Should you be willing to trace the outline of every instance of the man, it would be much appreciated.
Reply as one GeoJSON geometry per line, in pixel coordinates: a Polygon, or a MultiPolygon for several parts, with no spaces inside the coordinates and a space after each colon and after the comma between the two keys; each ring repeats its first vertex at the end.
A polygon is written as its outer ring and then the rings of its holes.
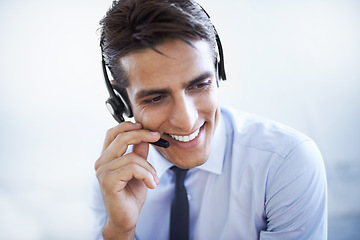
{"type": "Polygon", "coordinates": [[[185,0],[121,0],[114,3],[102,21],[102,38],[101,45],[104,59],[113,76],[112,87],[122,93],[123,101],[131,107],[136,123],[124,122],[108,131],[101,156],[94,164],[98,181],[95,197],[94,209],[96,213],[98,238],[111,239],[172,239],[185,232],[183,239],[298,239],[326,239],[327,223],[326,177],[321,155],[311,139],[289,128],[259,117],[219,107],[217,80],[224,77],[219,69],[216,36],[216,32],[204,10],[196,2],[185,0]],[[185,191],[186,205],[185,223],[178,221],[180,217],[173,217],[179,208],[175,202],[180,198],[177,191],[185,191]],[[161,138],[169,142],[169,148],[150,145],[161,138]],[[180,185],[177,175],[183,171],[185,190],[180,185]],[[184,230],[173,230],[180,227],[184,230]]]}

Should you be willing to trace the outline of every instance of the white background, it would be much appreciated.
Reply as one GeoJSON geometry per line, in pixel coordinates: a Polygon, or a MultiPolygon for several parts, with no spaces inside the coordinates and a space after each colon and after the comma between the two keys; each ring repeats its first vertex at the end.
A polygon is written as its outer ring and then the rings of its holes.
{"type": "MultiPolygon", "coordinates": [[[[107,94],[103,81],[100,64],[98,23],[112,2],[108,0],[47,1],[43,0],[1,0],[0,5],[0,240],[92,239],[92,214],[89,207],[91,198],[91,185],[94,173],[93,164],[99,155],[106,130],[115,124],[104,105],[107,94]]],[[[360,224],[360,104],[360,0],[305,0],[301,1],[277,0],[268,1],[256,0],[203,0],[199,1],[210,15],[222,39],[226,60],[228,80],[220,85],[222,103],[271,118],[302,131],[315,140],[323,154],[327,170],[329,189],[329,239],[354,239],[360,235],[354,231],[360,224]]]]}

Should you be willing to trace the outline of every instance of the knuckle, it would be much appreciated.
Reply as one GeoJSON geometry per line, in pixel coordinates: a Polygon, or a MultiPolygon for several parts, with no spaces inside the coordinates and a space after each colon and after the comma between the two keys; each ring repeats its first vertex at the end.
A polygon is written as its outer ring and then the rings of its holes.
{"type": "Polygon", "coordinates": [[[106,137],[108,137],[112,136],[114,131],[115,127],[111,128],[106,131],[106,137]]]}
{"type": "Polygon", "coordinates": [[[139,169],[139,165],[135,162],[133,161],[128,164],[129,169],[132,169],[130,170],[135,171],[139,169]]]}
{"type": "Polygon", "coordinates": [[[100,160],[101,162],[101,157],[99,158],[95,161],[94,166],[95,171],[97,171],[101,165],[100,160]]]}
{"type": "Polygon", "coordinates": [[[100,166],[101,167],[98,167],[95,173],[98,180],[99,179],[102,177],[102,173],[105,172],[101,169],[104,169],[100,166]]]}
{"type": "Polygon", "coordinates": [[[120,132],[126,130],[126,129],[131,127],[132,125],[132,123],[128,121],[126,122],[124,122],[117,125],[107,130],[106,135],[106,136],[110,137],[114,136],[114,137],[120,132]]]}
{"type": "Polygon", "coordinates": [[[100,183],[101,177],[101,172],[100,171],[96,171],[96,176],[100,183]]]}
{"type": "Polygon", "coordinates": [[[124,134],[123,133],[119,133],[115,136],[114,140],[115,138],[115,141],[120,141],[122,137],[124,134]]]}
{"type": "Polygon", "coordinates": [[[132,161],[136,161],[138,157],[138,155],[137,154],[133,152],[130,152],[126,154],[126,158],[128,158],[132,160],[132,161]]]}
{"type": "Polygon", "coordinates": [[[132,122],[128,121],[121,123],[120,125],[125,128],[131,127],[133,124],[132,122]]]}
{"type": "Polygon", "coordinates": [[[100,186],[104,187],[105,186],[107,185],[110,179],[110,173],[109,171],[105,171],[101,173],[99,173],[98,179],[100,186]]]}
{"type": "MultiPolygon", "coordinates": [[[[123,133],[119,133],[114,139],[113,141],[115,145],[121,148],[125,147],[125,146],[129,144],[126,142],[130,141],[127,139],[125,134],[123,133]]],[[[118,148],[117,150],[119,150],[118,148]]],[[[118,157],[120,157],[119,155],[118,157]]]]}

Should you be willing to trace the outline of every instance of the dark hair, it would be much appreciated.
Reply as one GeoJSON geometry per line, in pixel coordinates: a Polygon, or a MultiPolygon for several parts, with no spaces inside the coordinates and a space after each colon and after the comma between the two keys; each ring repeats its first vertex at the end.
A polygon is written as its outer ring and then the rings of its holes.
{"type": "Polygon", "coordinates": [[[155,47],[171,39],[180,39],[190,44],[192,40],[204,40],[209,41],[214,50],[214,62],[216,55],[216,47],[215,32],[212,24],[208,16],[202,8],[195,2],[191,0],[119,0],[113,2],[112,6],[100,22],[101,28],[101,46],[103,57],[115,81],[119,87],[124,88],[128,87],[127,74],[122,68],[119,59],[132,52],[150,48],[156,51],[155,47]]]}

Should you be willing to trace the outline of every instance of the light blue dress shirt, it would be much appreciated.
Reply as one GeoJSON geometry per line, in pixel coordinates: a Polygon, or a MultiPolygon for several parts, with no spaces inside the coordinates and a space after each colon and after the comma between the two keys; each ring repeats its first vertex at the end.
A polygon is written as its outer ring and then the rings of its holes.
{"type": "MultiPolygon", "coordinates": [[[[189,170],[185,182],[187,190],[190,208],[190,239],[201,240],[222,240],[242,239],[246,240],[259,239],[265,240],[314,239],[327,239],[327,190],[326,175],[322,157],[315,143],[306,136],[285,126],[257,116],[222,108],[220,121],[215,132],[211,154],[208,160],[201,166],[189,170]]],[[[174,179],[173,172],[169,169],[173,164],[162,157],[152,146],[149,152],[148,160],[156,169],[161,183],[153,190],[149,190],[146,201],[141,211],[136,227],[136,240],[168,240],[169,232],[170,206],[172,195],[174,191],[174,179]]],[[[97,216],[96,233],[101,240],[101,230],[106,218],[106,212],[98,185],[96,183],[94,210],[97,216]]]]}

